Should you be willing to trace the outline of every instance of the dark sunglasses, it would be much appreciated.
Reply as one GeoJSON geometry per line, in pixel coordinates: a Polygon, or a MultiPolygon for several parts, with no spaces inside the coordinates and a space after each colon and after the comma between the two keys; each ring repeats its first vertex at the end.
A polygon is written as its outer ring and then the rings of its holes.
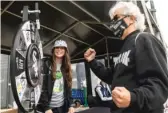
{"type": "MultiPolygon", "coordinates": [[[[120,18],[118,15],[115,15],[111,21],[112,22],[114,22],[120,20],[120,18]]],[[[130,16],[131,15],[119,15],[121,16],[125,16],[122,18],[121,19],[123,19],[130,16]]]]}

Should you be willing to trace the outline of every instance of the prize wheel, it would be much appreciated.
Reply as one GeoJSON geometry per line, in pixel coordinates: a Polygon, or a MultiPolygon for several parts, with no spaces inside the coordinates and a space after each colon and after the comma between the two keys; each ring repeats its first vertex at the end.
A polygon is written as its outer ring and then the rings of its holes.
{"type": "Polygon", "coordinates": [[[23,112],[30,112],[34,110],[39,100],[41,92],[41,85],[42,87],[41,79],[42,81],[41,72],[41,60],[43,56],[42,47],[38,30],[35,23],[28,20],[22,23],[14,38],[13,45],[13,47],[11,51],[10,66],[10,73],[12,90],[14,98],[19,109],[23,112]]]}

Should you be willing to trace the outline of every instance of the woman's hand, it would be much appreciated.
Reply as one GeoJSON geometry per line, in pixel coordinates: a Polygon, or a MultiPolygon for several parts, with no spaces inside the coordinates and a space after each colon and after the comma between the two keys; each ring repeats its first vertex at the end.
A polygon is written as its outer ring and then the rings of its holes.
{"type": "Polygon", "coordinates": [[[76,110],[72,107],[70,107],[68,113],[74,113],[75,111],[76,110]]]}

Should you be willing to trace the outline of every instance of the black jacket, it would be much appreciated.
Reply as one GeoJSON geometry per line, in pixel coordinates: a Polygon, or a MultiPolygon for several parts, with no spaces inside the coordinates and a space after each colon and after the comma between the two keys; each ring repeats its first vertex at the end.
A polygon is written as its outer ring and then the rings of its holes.
{"type": "Polygon", "coordinates": [[[89,63],[92,70],[96,75],[97,76],[104,81],[112,85],[112,90],[117,86],[122,86],[128,89],[131,93],[131,103],[129,107],[120,109],[113,103],[111,106],[111,112],[114,113],[163,113],[163,104],[166,100],[168,96],[168,75],[167,64],[166,55],[163,47],[159,40],[158,40],[152,35],[148,33],[147,33],[140,34],[139,38],[136,41],[136,46],[135,43],[135,38],[139,32],[140,31],[134,31],[126,37],[124,41],[125,41],[124,44],[116,61],[114,67],[108,68],[104,67],[101,63],[94,60],[90,62],[89,63]]]}
{"type": "MultiPolygon", "coordinates": [[[[44,61],[43,64],[43,73],[45,73],[44,77],[43,78],[43,82],[41,95],[38,103],[37,108],[36,106],[37,111],[45,112],[47,110],[51,109],[49,105],[49,104],[51,100],[53,88],[55,80],[52,77],[51,73],[52,73],[50,68],[51,64],[51,63],[50,59],[48,59],[44,61]]],[[[71,89],[72,88],[69,88],[66,80],[65,79],[65,72],[61,67],[61,71],[63,75],[64,83],[64,104],[63,106],[65,111],[63,112],[67,112],[69,108],[70,107],[74,105],[73,103],[72,105],[71,89]]]]}

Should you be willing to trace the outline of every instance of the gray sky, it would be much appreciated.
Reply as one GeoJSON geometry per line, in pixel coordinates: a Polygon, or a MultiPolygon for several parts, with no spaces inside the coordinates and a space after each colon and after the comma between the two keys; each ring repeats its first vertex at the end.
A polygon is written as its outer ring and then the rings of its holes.
{"type": "Polygon", "coordinates": [[[168,0],[153,0],[154,2],[154,3],[156,10],[156,15],[159,26],[160,29],[163,37],[167,44],[168,46],[168,0]]]}

